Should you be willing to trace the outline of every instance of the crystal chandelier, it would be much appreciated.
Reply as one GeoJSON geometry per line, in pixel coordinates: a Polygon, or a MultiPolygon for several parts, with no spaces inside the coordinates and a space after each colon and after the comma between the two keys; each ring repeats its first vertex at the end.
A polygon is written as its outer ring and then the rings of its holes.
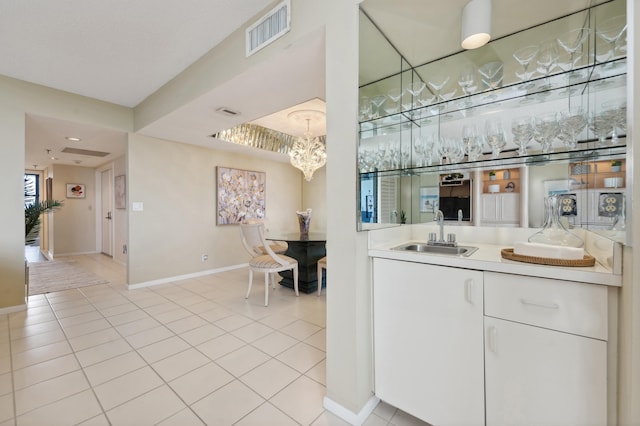
{"type": "Polygon", "coordinates": [[[295,111],[289,114],[289,119],[298,120],[302,119],[306,120],[307,128],[303,136],[297,139],[289,151],[290,161],[293,166],[299,169],[303,172],[305,180],[310,181],[315,171],[326,164],[326,147],[319,137],[312,137],[310,130],[310,121],[315,118],[324,118],[324,113],[320,111],[308,110],[295,111]]]}

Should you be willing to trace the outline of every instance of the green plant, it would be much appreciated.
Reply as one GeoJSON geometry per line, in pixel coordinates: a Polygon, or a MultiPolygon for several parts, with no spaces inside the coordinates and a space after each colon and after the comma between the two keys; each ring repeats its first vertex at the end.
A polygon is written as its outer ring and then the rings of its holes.
{"type": "Polygon", "coordinates": [[[44,213],[54,211],[63,206],[63,201],[51,200],[50,201],[38,202],[40,201],[25,206],[25,244],[32,244],[36,239],[39,233],[40,227],[40,216],[44,213]]]}
{"type": "Polygon", "coordinates": [[[401,210],[400,217],[400,223],[402,224],[406,224],[406,215],[404,210],[401,210]]]}
{"type": "Polygon", "coordinates": [[[490,171],[489,174],[489,176],[495,176],[495,171],[490,171]]]}
{"type": "Polygon", "coordinates": [[[612,160],[611,162],[611,166],[613,167],[617,166],[621,166],[621,160],[612,160]]]}

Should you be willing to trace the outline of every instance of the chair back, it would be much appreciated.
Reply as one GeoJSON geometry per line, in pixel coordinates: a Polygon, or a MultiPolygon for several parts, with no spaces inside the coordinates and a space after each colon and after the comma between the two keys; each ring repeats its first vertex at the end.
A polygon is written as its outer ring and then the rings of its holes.
{"type": "Polygon", "coordinates": [[[262,249],[263,247],[267,254],[277,262],[284,266],[290,263],[276,254],[272,249],[270,245],[266,240],[264,227],[264,223],[241,223],[240,226],[242,242],[247,251],[253,256],[265,255],[262,249]]]}

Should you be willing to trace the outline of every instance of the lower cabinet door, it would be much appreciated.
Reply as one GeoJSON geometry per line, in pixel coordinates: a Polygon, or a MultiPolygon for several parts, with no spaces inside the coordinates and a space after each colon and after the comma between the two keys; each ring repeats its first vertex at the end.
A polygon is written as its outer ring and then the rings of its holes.
{"type": "Polygon", "coordinates": [[[380,399],[431,424],[439,426],[456,425],[484,425],[483,313],[483,272],[384,259],[374,259],[374,324],[375,392],[380,399]]]}
{"type": "Polygon", "coordinates": [[[524,425],[548,426],[607,425],[606,342],[598,340],[493,318],[485,316],[486,422],[487,426],[515,426],[524,425]]]}

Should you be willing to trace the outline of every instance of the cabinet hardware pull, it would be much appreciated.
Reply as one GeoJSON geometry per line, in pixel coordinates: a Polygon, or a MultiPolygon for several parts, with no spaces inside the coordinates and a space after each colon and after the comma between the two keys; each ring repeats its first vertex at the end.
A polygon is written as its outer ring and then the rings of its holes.
{"type": "Polygon", "coordinates": [[[497,354],[497,331],[496,327],[492,326],[490,326],[487,330],[487,336],[488,346],[490,351],[497,354]]]}
{"type": "Polygon", "coordinates": [[[544,302],[534,301],[527,299],[520,298],[520,302],[524,305],[533,306],[542,308],[551,309],[559,309],[559,305],[557,303],[549,302],[544,302]]]}
{"type": "Polygon", "coordinates": [[[473,279],[469,279],[465,280],[465,300],[472,305],[474,305],[473,285],[474,283],[473,279]]]}

